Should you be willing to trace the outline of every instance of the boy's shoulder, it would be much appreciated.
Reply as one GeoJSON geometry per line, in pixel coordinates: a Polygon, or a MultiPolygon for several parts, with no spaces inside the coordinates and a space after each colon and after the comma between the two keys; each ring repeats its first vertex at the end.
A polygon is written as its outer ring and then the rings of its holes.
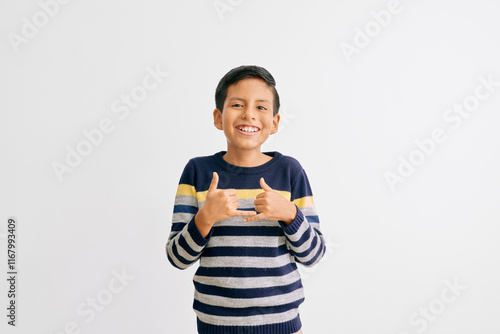
{"type": "Polygon", "coordinates": [[[282,157],[281,158],[282,162],[288,166],[289,166],[289,168],[295,171],[300,172],[303,168],[299,161],[295,158],[289,155],[282,154],[280,153],[282,157]]]}

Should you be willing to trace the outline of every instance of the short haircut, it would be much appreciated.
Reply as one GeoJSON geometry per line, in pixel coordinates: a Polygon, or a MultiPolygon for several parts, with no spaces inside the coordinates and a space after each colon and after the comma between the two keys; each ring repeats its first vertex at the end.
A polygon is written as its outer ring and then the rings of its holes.
{"type": "Polygon", "coordinates": [[[278,93],[275,87],[276,83],[274,78],[267,70],[262,67],[251,65],[244,65],[232,69],[220,80],[215,93],[215,100],[216,108],[222,112],[227,93],[228,87],[246,78],[258,78],[264,80],[274,94],[273,103],[273,117],[279,112],[280,102],[278,93]]]}

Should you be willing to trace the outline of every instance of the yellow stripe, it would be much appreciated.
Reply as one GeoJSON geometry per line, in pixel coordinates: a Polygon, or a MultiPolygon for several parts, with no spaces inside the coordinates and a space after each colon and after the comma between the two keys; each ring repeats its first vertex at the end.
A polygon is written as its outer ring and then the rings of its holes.
{"type": "Polygon", "coordinates": [[[312,206],[314,206],[314,203],[313,196],[307,196],[305,197],[299,198],[294,200],[293,203],[295,204],[301,209],[305,207],[312,206]]]}
{"type": "MultiPolygon", "coordinates": [[[[237,190],[237,194],[238,198],[245,199],[251,199],[256,198],[258,194],[259,194],[265,191],[262,189],[239,189],[241,190],[237,190]]],[[[286,191],[279,191],[275,190],[275,191],[286,199],[289,200],[291,199],[291,195],[290,192],[286,191]]]]}
{"type": "Polygon", "coordinates": [[[197,198],[198,202],[200,202],[205,201],[208,190],[207,191],[199,192],[197,194],[197,198]]]}
{"type": "Polygon", "coordinates": [[[191,196],[196,197],[196,191],[194,186],[187,184],[179,184],[178,186],[176,195],[187,195],[191,196]]]}
{"type": "MultiPolygon", "coordinates": [[[[187,184],[179,184],[176,195],[187,195],[192,196],[197,198],[198,202],[202,202],[206,200],[206,195],[208,191],[196,192],[195,187],[191,185],[187,184]]],[[[251,199],[255,198],[260,193],[265,191],[262,189],[238,189],[237,192],[237,197],[241,199],[251,199]]],[[[307,196],[293,200],[293,203],[297,205],[301,209],[308,206],[314,206],[314,201],[312,196],[307,196]]],[[[290,192],[286,191],[280,191],[274,190],[279,194],[285,198],[285,199],[290,200],[291,196],[290,192]]]]}
{"type": "MultiPolygon", "coordinates": [[[[264,190],[262,189],[238,189],[237,192],[237,197],[240,199],[251,199],[256,198],[256,196],[260,193],[264,192],[264,190]]],[[[198,192],[197,194],[197,198],[199,202],[205,201],[206,200],[206,196],[208,191],[204,191],[202,192],[198,192]]],[[[291,195],[290,192],[286,191],[278,191],[274,190],[286,199],[289,200],[291,199],[291,195]]]]}

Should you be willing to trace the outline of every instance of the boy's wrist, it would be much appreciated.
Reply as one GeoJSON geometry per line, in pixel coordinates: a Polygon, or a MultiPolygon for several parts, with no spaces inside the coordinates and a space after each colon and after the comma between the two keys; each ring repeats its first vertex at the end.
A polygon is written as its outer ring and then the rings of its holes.
{"type": "Polygon", "coordinates": [[[204,207],[200,208],[196,214],[195,220],[198,220],[198,223],[205,225],[213,225],[213,223],[211,223],[209,218],[210,214],[209,216],[206,211],[202,208],[204,207]]]}
{"type": "Polygon", "coordinates": [[[296,205],[291,202],[289,203],[292,204],[288,207],[290,208],[288,217],[282,220],[287,226],[291,224],[294,220],[297,214],[297,209],[296,205]]]}
{"type": "Polygon", "coordinates": [[[210,231],[214,223],[211,222],[207,215],[203,207],[195,214],[194,221],[199,230],[203,237],[206,237],[210,231]]]}

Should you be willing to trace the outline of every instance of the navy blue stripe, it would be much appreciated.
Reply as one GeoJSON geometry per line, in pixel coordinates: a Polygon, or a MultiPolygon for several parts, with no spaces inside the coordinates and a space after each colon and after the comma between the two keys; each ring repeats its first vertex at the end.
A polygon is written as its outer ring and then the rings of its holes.
{"type": "Polygon", "coordinates": [[[188,244],[186,240],[182,234],[179,237],[178,241],[179,247],[181,247],[190,255],[194,257],[199,255],[199,252],[196,251],[191,248],[188,244]]]}
{"type": "Polygon", "coordinates": [[[174,257],[182,263],[186,265],[188,265],[192,263],[193,262],[189,261],[178,254],[177,247],[175,242],[173,242],[172,246],[172,250],[174,257]]]}
{"type": "Polygon", "coordinates": [[[320,248],[317,253],[311,260],[304,263],[302,263],[306,266],[309,266],[313,264],[317,259],[318,257],[323,256],[326,249],[327,248],[323,245],[324,246],[320,248]]]}
{"type": "Polygon", "coordinates": [[[319,237],[318,236],[314,236],[310,246],[306,251],[298,253],[296,252],[292,252],[294,253],[296,257],[298,257],[302,258],[308,256],[310,253],[316,246],[318,242],[319,237]]]}
{"type": "Polygon", "coordinates": [[[174,205],[173,213],[197,213],[198,209],[198,207],[190,205],[183,205],[177,204],[179,205],[174,205]]]}
{"type": "Polygon", "coordinates": [[[274,306],[258,307],[234,308],[222,307],[205,304],[197,300],[194,301],[193,306],[194,309],[207,314],[219,316],[232,317],[252,316],[257,315],[270,314],[281,313],[289,311],[289,310],[298,308],[300,304],[305,300],[302,298],[292,303],[274,306]]]}
{"type": "Polygon", "coordinates": [[[278,225],[276,226],[213,226],[213,232],[212,236],[283,236],[284,234],[280,226],[278,225]]]}
{"type": "Polygon", "coordinates": [[[299,279],[293,283],[288,285],[268,287],[266,288],[249,288],[245,289],[229,288],[208,285],[194,281],[194,284],[197,291],[204,294],[222,296],[230,298],[255,298],[273,296],[289,293],[302,287],[301,279],[299,279]]]}
{"type": "MultiPolygon", "coordinates": [[[[263,325],[231,326],[223,326],[223,334],[240,334],[261,333],[265,334],[282,333],[294,333],[300,330],[302,326],[299,314],[294,319],[285,322],[275,323],[263,325]]],[[[219,326],[206,323],[202,322],[198,317],[197,319],[197,325],[198,333],[214,333],[218,331],[221,332],[219,326]]]]}
{"type": "Polygon", "coordinates": [[[255,211],[255,208],[237,208],[238,211],[255,211]]]}
{"type": "Polygon", "coordinates": [[[205,248],[203,255],[205,257],[230,256],[234,256],[238,257],[242,256],[259,257],[276,257],[288,253],[288,249],[285,244],[278,247],[225,247],[227,246],[219,247],[213,247],[205,248]]]}
{"type": "Polygon", "coordinates": [[[172,223],[171,232],[178,232],[180,231],[185,227],[186,223],[184,222],[177,222],[175,223],[176,222],[172,223]]]}
{"type": "Polygon", "coordinates": [[[319,223],[319,216],[317,215],[307,215],[305,216],[308,222],[313,223],[319,223]]]}
{"type": "Polygon", "coordinates": [[[196,275],[200,276],[219,277],[269,277],[284,276],[297,269],[297,265],[294,263],[290,263],[281,267],[273,268],[245,268],[237,267],[239,268],[227,267],[204,267],[200,266],[196,271],[196,275]]]}
{"type": "Polygon", "coordinates": [[[303,233],[299,240],[295,241],[291,240],[290,239],[287,235],[287,238],[291,245],[292,245],[295,247],[299,247],[306,242],[310,238],[312,230],[312,228],[310,225],[307,230],[303,233]]]}
{"type": "Polygon", "coordinates": [[[177,268],[181,268],[181,267],[177,265],[174,261],[174,260],[170,255],[168,251],[167,253],[167,257],[169,261],[173,266],[177,268]]]}

